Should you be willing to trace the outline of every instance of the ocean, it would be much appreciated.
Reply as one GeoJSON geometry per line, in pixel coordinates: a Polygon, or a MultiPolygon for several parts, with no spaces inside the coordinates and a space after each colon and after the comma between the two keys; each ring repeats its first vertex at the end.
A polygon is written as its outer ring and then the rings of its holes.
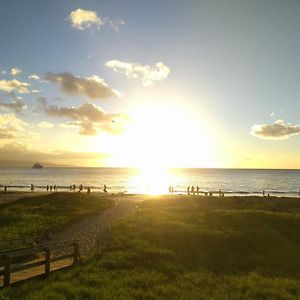
{"type": "Polygon", "coordinates": [[[45,168],[41,169],[19,168],[0,168],[0,190],[7,186],[8,190],[29,190],[32,183],[37,191],[46,191],[46,185],[56,185],[59,191],[68,191],[70,186],[74,184],[78,187],[81,183],[84,187],[89,187],[94,191],[101,191],[106,184],[108,192],[115,193],[160,194],[167,194],[169,186],[173,186],[175,194],[187,193],[187,186],[198,186],[201,193],[212,191],[216,193],[220,188],[225,195],[262,195],[263,189],[266,194],[282,196],[299,196],[300,184],[300,170],[241,169],[172,169],[166,170],[153,168],[153,169],[142,170],[129,168],[45,168]]]}

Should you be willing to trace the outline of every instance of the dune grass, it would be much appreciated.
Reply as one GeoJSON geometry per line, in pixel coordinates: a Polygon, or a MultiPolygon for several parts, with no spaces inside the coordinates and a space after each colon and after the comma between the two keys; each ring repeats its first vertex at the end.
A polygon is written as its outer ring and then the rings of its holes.
{"type": "Polygon", "coordinates": [[[113,202],[106,196],[102,196],[98,194],[76,193],[66,193],[60,192],[58,193],[51,193],[39,196],[22,198],[16,201],[0,205],[0,240],[10,239],[35,235],[40,233],[46,227],[53,231],[59,230],[91,214],[94,214],[107,208],[113,205],[113,202]]]}
{"type": "Polygon", "coordinates": [[[159,196],[140,203],[142,208],[140,212],[114,223],[112,227],[112,237],[102,255],[94,255],[82,264],[69,271],[59,271],[46,280],[33,280],[21,286],[3,290],[0,294],[3,299],[210,299],[300,299],[300,199],[283,198],[239,197],[218,198],[185,196],[159,196]]]}

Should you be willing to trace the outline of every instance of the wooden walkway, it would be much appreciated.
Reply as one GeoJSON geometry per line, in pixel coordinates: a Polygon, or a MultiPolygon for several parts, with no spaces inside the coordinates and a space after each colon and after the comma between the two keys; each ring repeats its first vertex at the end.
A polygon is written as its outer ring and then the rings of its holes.
{"type": "MultiPolygon", "coordinates": [[[[36,267],[12,273],[11,276],[10,281],[10,285],[17,283],[20,283],[29,279],[36,277],[41,277],[45,275],[45,267],[43,266],[38,266],[40,267],[36,267]]],[[[73,259],[66,259],[64,260],[52,263],[51,266],[50,272],[57,271],[57,270],[72,266],[73,264],[73,259]]],[[[0,287],[4,287],[4,279],[2,275],[0,278],[0,287]]]]}
{"type": "Polygon", "coordinates": [[[12,284],[26,280],[30,278],[39,276],[48,277],[52,271],[68,267],[78,263],[80,258],[78,241],[71,240],[73,241],[67,241],[52,243],[47,243],[29,247],[10,250],[5,250],[0,252],[0,287],[8,287],[12,284]]]}

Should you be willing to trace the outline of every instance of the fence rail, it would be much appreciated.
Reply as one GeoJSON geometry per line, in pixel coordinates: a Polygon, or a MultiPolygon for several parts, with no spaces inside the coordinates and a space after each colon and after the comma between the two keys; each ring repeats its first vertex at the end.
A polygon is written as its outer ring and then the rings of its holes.
{"type": "Polygon", "coordinates": [[[16,246],[20,246],[20,245],[24,247],[25,245],[34,243],[39,237],[37,236],[32,236],[23,238],[7,240],[3,241],[0,241],[0,252],[1,252],[10,248],[11,247],[16,246]]]}
{"type": "Polygon", "coordinates": [[[80,258],[79,247],[79,240],[73,240],[71,241],[67,241],[52,243],[48,243],[42,244],[35,246],[12,250],[8,250],[0,251],[0,276],[3,276],[3,283],[2,287],[6,287],[10,286],[11,282],[11,274],[17,272],[45,265],[44,272],[44,276],[48,277],[51,271],[51,263],[61,261],[67,259],[73,258],[73,264],[77,264],[80,258]],[[60,249],[65,251],[71,248],[72,252],[67,254],[52,256],[55,254],[55,250],[60,249]],[[44,259],[38,260],[28,259],[28,256],[35,256],[39,254],[44,254],[44,259]]]}

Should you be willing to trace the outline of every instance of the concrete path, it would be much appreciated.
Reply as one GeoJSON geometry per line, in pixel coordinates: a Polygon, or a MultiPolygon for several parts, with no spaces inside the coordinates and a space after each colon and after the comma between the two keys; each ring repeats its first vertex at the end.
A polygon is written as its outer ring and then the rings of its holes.
{"type": "Polygon", "coordinates": [[[109,222],[113,221],[126,216],[136,211],[136,201],[138,201],[138,195],[113,195],[112,198],[115,202],[115,206],[97,215],[91,216],[84,219],[79,223],[75,224],[67,229],[54,235],[54,240],[59,241],[75,239],[79,240],[80,248],[80,254],[84,255],[90,252],[91,250],[96,249],[96,240],[103,242],[107,236],[109,222]]]}

